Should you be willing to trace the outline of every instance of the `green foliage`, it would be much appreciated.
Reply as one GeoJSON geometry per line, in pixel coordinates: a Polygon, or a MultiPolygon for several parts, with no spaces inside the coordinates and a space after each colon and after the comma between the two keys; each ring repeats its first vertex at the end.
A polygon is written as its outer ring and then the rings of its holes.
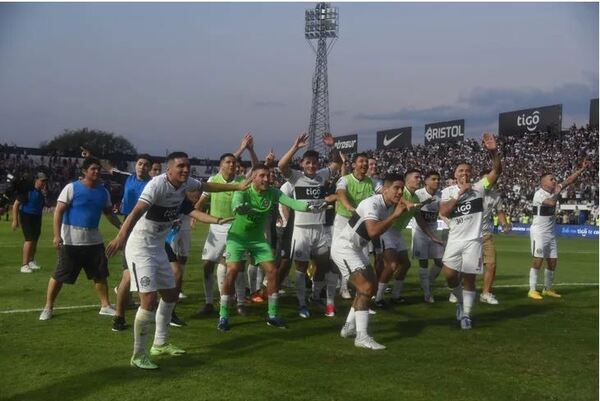
{"type": "Polygon", "coordinates": [[[81,152],[80,147],[84,147],[92,151],[94,155],[105,158],[113,158],[117,155],[130,156],[135,156],[137,152],[136,148],[126,139],[122,136],[112,133],[93,129],[83,128],[74,130],[65,130],[64,132],[48,142],[41,143],[40,146],[43,150],[52,150],[60,152],[63,154],[78,154],[81,152]]]}

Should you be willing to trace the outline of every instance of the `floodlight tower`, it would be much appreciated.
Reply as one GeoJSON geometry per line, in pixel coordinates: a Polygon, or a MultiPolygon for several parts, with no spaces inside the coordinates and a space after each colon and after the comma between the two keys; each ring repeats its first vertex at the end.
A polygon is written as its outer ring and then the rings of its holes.
{"type": "Polygon", "coordinates": [[[316,63],[312,83],[312,102],[309,129],[309,149],[323,151],[324,147],[320,139],[323,134],[330,132],[329,113],[328,87],[327,56],[331,50],[338,36],[339,23],[338,16],[338,8],[331,7],[329,3],[318,3],[314,9],[307,9],[305,12],[305,37],[316,55],[316,63]],[[316,40],[317,44],[316,49],[311,40],[316,40]]]}

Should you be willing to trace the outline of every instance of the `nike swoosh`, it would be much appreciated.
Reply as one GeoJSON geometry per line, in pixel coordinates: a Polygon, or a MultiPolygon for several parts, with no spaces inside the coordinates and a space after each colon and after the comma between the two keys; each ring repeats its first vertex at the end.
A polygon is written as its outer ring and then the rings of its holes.
{"type": "Polygon", "coordinates": [[[390,144],[397,138],[403,134],[401,133],[400,133],[390,139],[388,139],[386,135],[386,138],[385,136],[383,142],[383,146],[386,147],[390,144]]]}

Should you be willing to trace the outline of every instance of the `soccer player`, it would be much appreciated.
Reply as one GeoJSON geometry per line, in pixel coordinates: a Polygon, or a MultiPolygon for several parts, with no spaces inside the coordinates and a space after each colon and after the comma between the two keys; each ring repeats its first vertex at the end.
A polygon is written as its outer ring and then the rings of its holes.
{"type": "Polygon", "coordinates": [[[559,184],[552,173],[544,173],[541,177],[541,187],[535,192],[532,203],[533,213],[533,220],[530,229],[531,249],[533,260],[529,276],[529,288],[528,297],[539,301],[544,296],[558,298],[562,296],[552,289],[557,262],[557,246],[555,232],[555,214],[558,197],[562,190],[573,183],[592,163],[585,159],[580,168],[574,171],[569,177],[559,184]],[[545,258],[547,265],[544,276],[544,288],[541,294],[537,291],[538,274],[545,258]]]}
{"type": "MultiPolygon", "coordinates": [[[[341,177],[336,184],[337,201],[335,210],[336,214],[334,219],[332,248],[334,247],[336,240],[341,232],[345,227],[355,209],[361,201],[371,196],[375,193],[375,185],[370,177],[367,176],[369,165],[369,157],[364,153],[359,153],[354,157],[353,164],[353,169],[352,173],[341,177]]],[[[348,287],[347,277],[342,276],[340,293],[343,299],[351,299],[348,287]]]]}
{"type": "Polygon", "coordinates": [[[439,211],[440,215],[449,219],[449,228],[448,239],[443,257],[443,267],[442,272],[453,294],[457,298],[456,317],[462,329],[467,330],[472,328],[471,313],[475,297],[475,276],[482,273],[482,233],[483,201],[485,190],[494,185],[502,171],[501,158],[497,151],[497,145],[494,136],[486,132],[483,136],[483,146],[488,151],[492,159],[492,170],[479,181],[475,183],[471,183],[472,173],[472,165],[466,162],[457,163],[454,174],[457,184],[443,190],[439,211]]]}
{"type": "Polygon", "coordinates": [[[269,186],[269,168],[264,165],[257,165],[252,172],[252,185],[247,190],[235,192],[232,202],[232,207],[235,217],[227,236],[226,250],[227,274],[221,295],[219,322],[217,328],[222,331],[229,331],[229,295],[238,274],[242,270],[244,261],[248,252],[253,259],[255,263],[265,270],[267,279],[268,313],[267,324],[275,327],[286,328],[285,324],[278,314],[278,293],[277,272],[271,247],[265,236],[264,228],[266,219],[278,202],[299,212],[306,212],[313,211],[319,213],[321,205],[313,205],[287,197],[279,190],[269,186]]]}
{"type": "MultiPolygon", "coordinates": [[[[393,273],[395,276],[395,281],[392,294],[392,303],[399,303],[404,301],[402,294],[404,284],[404,280],[408,271],[411,266],[406,244],[402,235],[402,229],[403,231],[413,217],[419,226],[428,237],[434,242],[442,244],[441,240],[437,238],[434,232],[418,212],[419,207],[411,207],[408,211],[395,220],[394,224],[381,236],[380,240],[383,251],[384,270],[379,277],[377,293],[375,300],[375,305],[380,308],[388,307],[384,300],[384,294],[387,284],[393,273]]],[[[415,169],[409,169],[405,175],[405,185],[403,189],[403,198],[408,205],[420,205],[419,197],[415,193],[420,187],[422,179],[420,171],[415,169]]],[[[425,204],[433,200],[432,198],[424,202],[425,204]]]]}
{"type": "MultiPolygon", "coordinates": [[[[325,210],[320,213],[313,214],[304,212],[295,212],[294,227],[292,238],[292,257],[296,265],[296,286],[299,305],[298,314],[304,318],[308,318],[310,313],[306,305],[306,274],[311,258],[315,263],[313,296],[318,298],[325,285],[325,276],[330,270],[329,252],[331,237],[327,235],[328,231],[324,228],[325,218],[325,210]]],[[[319,153],[313,150],[307,150],[303,155],[300,162],[302,172],[290,168],[290,163],[297,152],[308,145],[309,138],[307,134],[302,134],[295,140],[293,145],[280,160],[278,166],[286,180],[294,186],[294,198],[298,200],[304,200],[316,205],[322,205],[325,198],[325,184],[334,172],[340,170],[341,164],[337,150],[332,151],[332,161],[328,167],[319,170],[319,153]]],[[[327,147],[332,147],[334,143],[334,137],[326,133],[323,137],[323,142],[327,147]]],[[[334,305],[327,305],[325,313],[330,315],[336,311],[334,305]]]]}
{"type": "Polygon", "coordinates": [[[89,280],[93,280],[96,292],[101,302],[100,315],[114,315],[115,311],[109,302],[107,286],[107,278],[109,274],[104,248],[103,239],[98,228],[101,215],[104,214],[111,224],[118,228],[122,225],[113,211],[109,193],[103,185],[100,176],[101,164],[99,160],[92,158],[87,158],[82,164],[82,178],[65,186],[59,195],[54,215],[53,226],[54,237],[53,242],[55,248],[59,250],[59,260],[55,271],[48,283],[46,302],[38,320],[48,320],[52,317],[54,303],[64,283],[74,284],[83,267],[89,280]]]}
{"type": "MultiPolygon", "coordinates": [[[[420,282],[424,295],[424,299],[426,303],[433,303],[434,299],[431,289],[431,284],[437,277],[442,269],[442,258],[445,247],[437,241],[433,241],[418,224],[413,230],[412,242],[413,258],[418,259],[420,267],[419,274],[420,282]],[[428,265],[429,259],[433,259],[433,265],[430,272],[428,265]]],[[[425,174],[425,186],[415,191],[420,203],[425,202],[430,202],[421,207],[418,213],[429,228],[431,232],[436,232],[441,195],[440,186],[440,174],[435,171],[431,171],[425,174]]]]}
{"type": "Polygon", "coordinates": [[[375,158],[371,157],[369,158],[368,159],[368,169],[366,175],[366,176],[370,177],[374,184],[376,194],[380,192],[383,186],[383,181],[379,178],[378,173],[377,161],[375,158]]]}
{"type": "Polygon", "coordinates": [[[333,261],[356,289],[356,294],[345,323],[340,334],[344,338],[356,336],[354,346],[376,350],[386,349],[384,345],[378,343],[368,334],[369,302],[376,290],[377,280],[374,271],[370,266],[368,254],[368,242],[381,235],[390,228],[394,221],[404,214],[409,206],[402,198],[404,185],[404,180],[402,176],[397,174],[388,174],[385,179],[381,194],[374,195],[362,201],[357,207],[336,241],[336,245],[332,248],[331,255],[333,261]]]}
{"type": "MultiPolygon", "coordinates": [[[[220,225],[210,225],[209,230],[202,253],[204,280],[205,305],[197,314],[202,315],[211,315],[214,311],[214,266],[218,263],[217,271],[218,289],[222,296],[222,286],[226,275],[227,269],[222,260],[226,245],[227,233],[230,228],[230,223],[220,225]]],[[[253,148],[253,137],[247,133],[242,140],[240,147],[235,153],[225,153],[220,157],[218,174],[210,177],[208,181],[223,184],[244,182],[244,176],[235,176],[239,164],[238,160],[243,151],[248,149],[251,156],[252,163],[257,164],[258,160],[253,148]]],[[[234,192],[223,192],[211,194],[204,192],[194,207],[199,210],[203,210],[210,201],[210,208],[208,213],[212,216],[223,219],[228,219],[234,216],[231,204],[234,192]]],[[[238,299],[238,305],[243,305],[245,297],[245,286],[242,275],[236,284],[236,291],[238,299]]]]}
{"type": "Polygon", "coordinates": [[[193,204],[186,200],[186,192],[203,191],[228,191],[245,188],[243,184],[228,184],[202,183],[190,177],[190,165],[188,157],[184,152],[173,152],[167,158],[167,173],[156,176],[147,184],[135,206],[124,222],[116,237],[108,245],[106,251],[108,258],[125,246],[125,253],[129,269],[132,276],[131,285],[132,291],[138,291],[140,303],[134,322],[134,348],[131,362],[132,366],[144,369],[155,369],[159,367],[152,362],[146,352],[146,344],[150,326],[156,321],[154,342],[150,351],[150,355],[179,355],[186,352],[168,342],[168,328],[178,296],[175,279],[165,251],[165,240],[173,223],[181,213],[188,214],[202,222],[213,223],[222,223],[227,221],[193,209],[193,204]],[[161,296],[157,308],[157,292],[161,296]]]}
{"type": "Polygon", "coordinates": [[[30,273],[41,268],[35,261],[35,256],[37,248],[37,243],[41,233],[42,217],[43,208],[45,203],[47,176],[42,172],[38,172],[35,177],[33,184],[29,183],[25,188],[19,188],[12,210],[13,214],[12,229],[14,232],[21,225],[24,237],[22,257],[22,265],[20,269],[20,273],[30,273]]]}
{"type": "Polygon", "coordinates": [[[153,161],[151,168],[149,172],[150,177],[154,177],[161,174],[162,172],[162,164],[159,162],[155,161],[154,163],[153,161]]]}

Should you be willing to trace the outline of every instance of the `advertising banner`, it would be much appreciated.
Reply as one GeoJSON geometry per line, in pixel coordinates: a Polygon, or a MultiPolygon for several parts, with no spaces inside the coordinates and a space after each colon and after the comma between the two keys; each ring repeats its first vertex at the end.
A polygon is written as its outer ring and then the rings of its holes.
{"type": "Polygon", "coordinates": [[[521,136],[527,133],[544,132],[560,134],[562,127],[562,105],[556,105],[499,113],[499,136],[521,136]]]}
{"type": "Polygon", "coordinates": [[[591,99],[590,104],[590,110],[589,125],[593,127],[598,128],[599,122],[599,99],[597,98],[595,99],[591,99]]]}
{"type": "Polygon", "coordinates": [[[440,143],[452,143],[464,141],[465,123],[464,119],[459,120],[455,120],[443,122],[430,123],[425,125],[425,145],[440,143]]]}
{"type": "Polygon", "coordinates": [[[390,129],[377,132],[377,150],[406,148],[411,146],[412,142],[412,127],[402,127],[404,128],[390,129]]]}
{"type": "Polygon", "coordinates": [[[351,135],[335,137],[334,148],[345,154],[352,153],[357,153],[358,146],[357,141],[358,143],[358,134],[353,134],[355,135],[351,135]]]}
{"type": "MultiPolygon", "coordinates": [[[[581,225],[567,225],[557,224],[555,227],[555,234],[560,237],[583,238],[598,240],[599,232],[599,226],[581,225]]],[[[518,224],[513,224],[512,231],[508,234],[527,235],[528,237],[530,230],[530,225],[518,224]]],[[[499,225],[499,232],[502,232],[502,227],[499,225]]]]}

